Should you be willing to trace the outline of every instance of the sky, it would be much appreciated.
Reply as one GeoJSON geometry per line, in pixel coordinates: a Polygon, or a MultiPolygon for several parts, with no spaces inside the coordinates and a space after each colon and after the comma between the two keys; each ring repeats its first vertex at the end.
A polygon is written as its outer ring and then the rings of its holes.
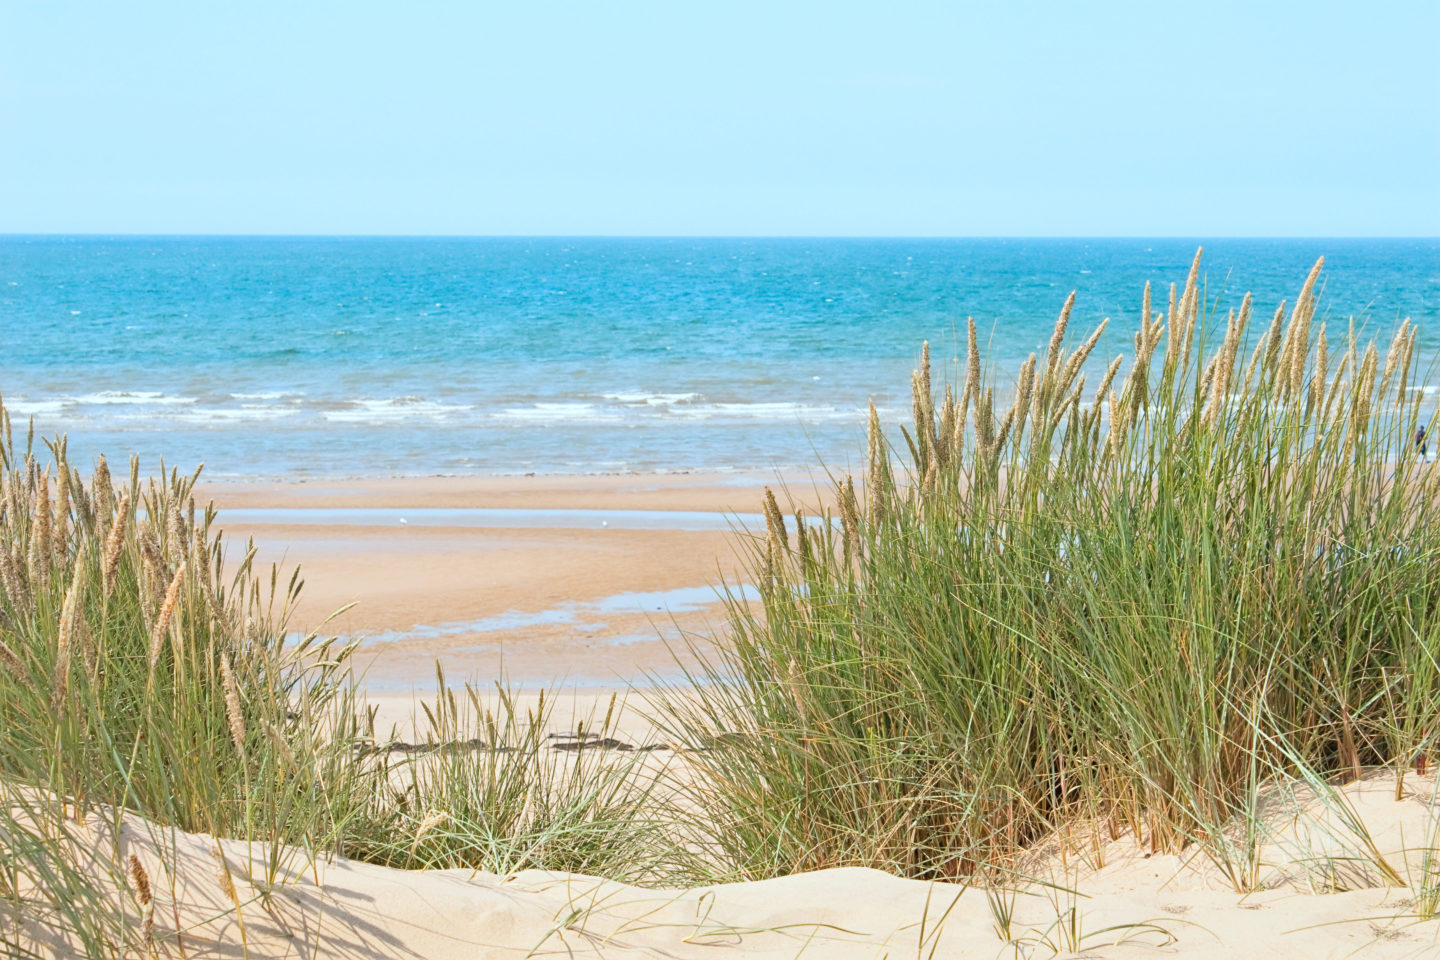
{"type": "Polygon", "coordinates": [[[0,0],[0,233],[967,236],[1440,236],[1440,1],[1172,3],[970,2],[510,2],[83,2],[0,0]]]}

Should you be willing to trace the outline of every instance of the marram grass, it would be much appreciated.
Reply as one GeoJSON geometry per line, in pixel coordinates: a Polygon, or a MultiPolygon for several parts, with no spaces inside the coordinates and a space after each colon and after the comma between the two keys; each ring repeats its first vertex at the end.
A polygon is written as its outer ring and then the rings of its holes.
{"type": "Polygon", "coordinates": [[[14,445],[8,415],[0,407],[0,954],[19,955],[55,940],[91,956],[184,953],[182,931],[155,903],[156,884],[176,874],[136,872],[132,850],[96,847],[82,824],[97,816],[113,823],[128,813],[146,818],[162,851],[168,827],[249,841],[250,862],[220,869],[243,938],[245,909],[262,908],[279,878],[317,857],[341,855],[399,866],[571,869],[652,880],[675,868],[652,817],[641,808],[651,786],[637,777],[638,761],[588,751],[565,762],[554,759],[543,734],[552,704],[527,714],[505,695],[487,714],[474,694],[458,704],[443,686],[425,734],[440,745],[483,726],[467,750],[392,755],[364,706],[351,667],[353,646],[315,637],[287,638],[287,622],[302,581],[255,569],[252,543],[229,552],[239,563],[227,572],[227,552],[212,509],[196,509],[193,476],[168,475],[142,482],[137,464],[119,484],[102,457],[88,482],[70,460],[63,438],[52,441],[43,466],[32,441],[14,445]],[[242,899],[233,894],[234,869],[242,869],[255,894],[242,899]]]}
{"type": "Polygon", "coordinates": [[[1292,305],[1280,304],[1268,326],[1256,327],[1250,297],[1224,317],[1206,308],[1198,254],[1187,281],[1155,312],[1147,285],[1132,355],[1110,361],[1095,389],[1084,382],[1096,332],[1069,348],[1070,297],[1043,356],[1031,355],[1009,384],[987,370],[972,320],[963,382],[934,394],[927,347],[913,381],[913,418],[892,447],[872,409],[863,494],[850,476],[836,480],[827,523],[787,522],[767,500],[767,535],[754,541],[752,572],[764,595],[759,612],[736,596],[729,608],[733,640],[683,684],[666,708],[673,735],[691,742],[738,730],[701,754],[690,841],[739,878],[839,865],[868,865],[928,878],[1009,871],[1028,847],[1066,825],[1089,823],[1096,844],[1128,833],[1158,852],[1200,847],[1238,877],[1246,851],[1229,841],[1261,785],[1301,769],[1350,778],[1375,765],[1424,768],[1440,731],[1440,521],[1436,469],[1420,459],[1413,436],[1425,422],[1414,326],[1403,322],[1386,345],[1360,340],[1353,324],[1330,330],[1317,316],[1318,261],[1292,305]]]}

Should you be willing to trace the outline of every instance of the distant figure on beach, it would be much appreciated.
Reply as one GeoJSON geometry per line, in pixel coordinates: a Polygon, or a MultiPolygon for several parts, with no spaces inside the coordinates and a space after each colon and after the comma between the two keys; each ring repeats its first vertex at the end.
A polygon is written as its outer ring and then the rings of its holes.
{"type": "Polygon", "coordinates": [[[1428,460],[1428,452],[1427,431],[1425,426],[1421,426],[1416,430],[1415,445],[1422,459],[1428,460]]]}

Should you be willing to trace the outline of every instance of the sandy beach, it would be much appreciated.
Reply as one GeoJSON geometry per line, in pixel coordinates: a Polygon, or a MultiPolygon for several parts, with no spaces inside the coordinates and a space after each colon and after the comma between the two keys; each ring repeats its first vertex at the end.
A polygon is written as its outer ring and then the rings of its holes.
{"type": "MultiPolygon", "coordinates": [[[[340,858],[313,863],[300,851],[281,849],[273,859],[259,846],[179,832],[158,840],[154,826],[132,816],[116,827],[97,815],[76,827],[77,835],[135,857],[149,877],[159,929],[178,924],[187,957],[226,957],[245,955],[268,958],[517,960],[534,957],[688,959],[741,955],[790,960],[812,957],[870,960],[909,957],[985,960],[996,957],[1171,957],[1199,960],[1366,957],[1381,960],[1419,960],[1437,955],[1436,925],[1418,920],[1408,892],[1371,881],[1363,888],[1318,892],[1322,861],[1352,862],[1356,837],[1311,797],[1299,797],[1288,826],[1277,821],[1274,839],[1264,847],[1264,886],[1244,895],[1230,889],[1214,865],[1199,856],[1153,856],[1127,838],[1090,851],[1041,851],[1024,866],[1034,881],[982,890],[972,884],[923,882],[858,867],[822,870],[763,880],[680,889],[643,888],[596,877],[536,870],[501,875],[474,870],[398,870],[340,858]],[[231,881],[217,884],[215,874],[222,857],[231,881]]],[[[1342,793],[1357,819],[1372,829],[1376,849],[1401,869],[1417,869],[1413,838],[1426,829],[1430,791],[1411,788],[1397,801],[1392,778],[1382,774],[1352,785],[1342,793]]],[[[1345,869],[1358,880],[1370,868],[1357,860],[1345,869]]]]}
{"type": "MultiPolygon", "coordinates": [[[[748,598],[739,531],[764,529],[758,512],[764,488],[777,478],[751,473],[666,476],[364,478],[318,482],[217,482],[201,486],[199,497],[214,501],[232,550],[253,537],[259,564],[299,565],[305,584],[290,626],[361,639],[367,689],[377,697],[434,687],[437,660],[453,679],[593,689],[597,694],[643,682],[647,674],[674,673],[682,633],[701,642],[723,629],[722,583],[748,598]]],[[[783,480],[801,500],[818,501],[813,479],[792,477],[783,480]]]]}

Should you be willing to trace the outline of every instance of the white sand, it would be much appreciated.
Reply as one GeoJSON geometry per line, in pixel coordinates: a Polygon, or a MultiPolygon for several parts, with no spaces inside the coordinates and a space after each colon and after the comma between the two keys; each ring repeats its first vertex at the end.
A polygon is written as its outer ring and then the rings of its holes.
{"type": "MultiPolygon", "coordinates": [[[[1300,813],[1273,803],[1272,840],[1263,847],[1263,889],[1243,896],[1234,892],[1202,857],[1147,856],[1126,839],[1105,846],[1103,867],[1053,855],[1029,865],[1032,875],[1080,893],[1034,884],[1014,895],[1015,913],[1008,944],[998,933],[990,901],[979,888],[905,880],[867,869],[834,869],[770,880],[679,891],[643,889],[592,878],[530,871],[507,877],[464,871],[408,872],[344,860],[308,865],[300,852],[290,850],[264,903],[264,848],[231,841],[222,844],[237,883],[248,956],[259,958],[425,958],[429,960],[538,957],[707,958],[730,956],[852,958],[1047,956],[1075,954],[1061,929],[1071,908],[1076,911],[1083,957],[1440,957],[1440,923],[1415,920],[1412,888],[1377,885],[1341,892],[1311,892],[1313,879],[1338,876],[1353,884],[1377,882],[1375,871],[1355,859],[1357,839],[1311,798],[1303,797],[1300,813]]],[[[121,830],[120,856],[139,855],[157,892],[156,928],[161,956],[180,956],[173,934],[178,910],[186,958],[242,956],[241,925],[218,880],[209,837],[156,831],[175,852],[173,873],[165,869],[144,823],[131,818],[121,830]]],[[[1394,779],[1382,773],[1340,791],[1400,875],[1417,880],[1422,846],[1434,841],[1427,783],[1393,800],[1394,779]]],[[[110,849],[105,826],[90,826],[97,850],[110,849]]]]}

